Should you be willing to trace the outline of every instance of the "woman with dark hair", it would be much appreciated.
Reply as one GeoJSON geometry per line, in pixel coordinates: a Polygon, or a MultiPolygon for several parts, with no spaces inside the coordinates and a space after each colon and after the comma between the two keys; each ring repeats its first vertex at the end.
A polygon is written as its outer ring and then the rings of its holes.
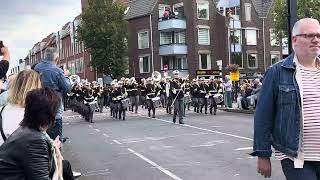
{"type": "Polygon", "coordinates": [[[46,132],[49,128],[53,126],[55,122],[55,115],[60,104],[59,97],[54,91],[47,88],[40,88],[28,92],[25,103],[25,113],[22,122],[20,123],[21,127],[16,130],[0,147],[0,179],[21,180],[19,179],[34,180],[56,180],[63,179],[65,180],[74,179],[71,167],[69,162],[63,159],[60,152],[60,142],[58,137],[53,141],[46,132]]]}

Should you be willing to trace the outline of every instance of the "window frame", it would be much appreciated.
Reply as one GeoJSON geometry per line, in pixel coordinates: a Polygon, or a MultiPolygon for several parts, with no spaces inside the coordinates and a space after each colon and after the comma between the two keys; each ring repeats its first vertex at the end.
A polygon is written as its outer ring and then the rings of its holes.
{"type": "Polygon", "coordinates": [[[151,69],[151,62],[150,55],[148,54],[144,54],[146,55],[140,55],[139,58],[139,70],[140,74],[143,74],[150,73],[151,69]],[[148,71],[145,72],[144,69],[143,64],[144,66],[143,61],[145,57],[148,57],[148,64],[149,68],[148,66],[148,71]]]}
{"type": "Polygon", "coordinates": [[[198,44],[201,45],[210,45],[211,44],[210,39],[210,27],[205,27],[199,26],[198,29],[198,44]],[[200,32],[199,34],[200,30],[201,29],[206,29],[208,32],[208,43],[207,44],[203,43],[200,43],[200,36],[199,38],[200,32]]]}
{"type": "Polygon", "coordinates": [[[207,52],[199,52],[199,70],[210,70],[211,68],[212,63],[211,62],[211,53],[207,52]],[[202,68],[202,62],[201,55],[207,55],[207,68],[206,69],[202,68]]]}
{"type": "Polygon", "coordinates": [[[209,2],[207,1],[200,1],[202,2],[197,2],[197,18],[201,20],[208,20],[210,19],[209,15],[210,17],[209,9],[210,11],[209,2]],[[200,15],[199,6],[201,7],[202,6],[206,6],[207,10],[206,8],[207,12],[206,10],[206,16],[208,17],[204,18],[202,18],[198,15],[200,15]]]}
{"type": "Polygon", "coordinates": [[[247,29],[245,30],[246,40],[246,45],[251,46],[257,46],[257,42],[258,40],[257,36],[258,34],[256,29],[247,29]],[[249,38],[248,34],[250,34],[247,32],[255,32],[255,44],[252,43],[248,43],[248,36],[249,38]]]}
{"type": "Polygon", "coordinates": [[[245,8],[245,21],[250,22],[252,21],[252,5],[249,3],[244,3],[244,8],[245,6],[244,10],[245,8]]]}
{"type": "Polygon", "coordinates": [[[248,69],[257,69],[258,67],[258,53],[256,52],[247,52],[247,65],[248,69]],[[249,64],[249,55],[255,55],[256,56],[255,63],[255,67],[250,67],[249,64]]]}
{"type": "Polygon", "coordinates": [[[281,53],[278,51],[271,51],[270,54],[270,65],[272,65],[280,61],[281,59],[281,53]],[[272,60],[272,56],[274,55],[279,56],[279,60],[277,62],[273,63],[272,60]]]}
{"type": "Polygon", "coordinates": [[[146,49],[150,48],[150,43],[149,30],[145,30],[143,31],[139,31],[138,34],[138,49],[146,49]],[[142,41],[140,34],[142,34],[143,33],[147,33],[147,47],[142,47],[141,41],[142,41]]]}

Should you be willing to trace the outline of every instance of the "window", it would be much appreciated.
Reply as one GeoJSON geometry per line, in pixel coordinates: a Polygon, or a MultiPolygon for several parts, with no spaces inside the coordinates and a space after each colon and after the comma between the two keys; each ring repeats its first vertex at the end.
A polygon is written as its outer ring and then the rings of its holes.
{"type": "Polygon", "coordinates": [[[160,45],[162,45],[171,44],[172,42],[172,33],[170,32],[161,32],[160,35],[160,45]]]}
{"type": "Polygon", "coordinates": [[[249,53],[248,56],[248,68],[257,68],[257,54],[251,53],[249,53]]]}
{"type": "Polygon", "coordinates": [[[199,69],[211,69],[211,61],[210,54],[199,54],[199,69]]]}
{"type": "Polygon", "coordinates": [[[226,15],[227,15],[235,19],[236,20],[240,20],[240,6],[236,6],[238,7],[234,7],[226,8],[225,12],[226,10],[226,15]]]}
{"type": "Polygon", "coordinates": [[[198,31],[198,41],[200,45],[210,45],[210,41],[209,28],[199,28],[198,31]]]}
{"type": "Polygon", "coordinates": [[[182,1],[181,3],[175,4],[173,6],[173,10],[178,17],[179,18],[183,18],[185,16],[184,13],[184,5],[182,1]]]}
{"type": "Polygon", "coordinates": [[[147,56],[143,56],[139,58],[139,65],[140,73],[149,73],[150,71],[150,59],[148,54],[147,56]]]}
{"type": "Polygon", "coordinates": [[[240,68],[243,68],[243,56],[241,52],[236,52],[231,54],[232,56],[231,55],[232,63],[237,64],[238,64],[240,68]]]}
{"type": "Polygon", "coordinates": [[[247,45],[257,45],[257,34],[256,30],[246,30],[246,33],[247,45]]]}
{"type": "Polygon", "coordinates": [[[161,59],[161,70],[163,70],[164,65],[167,65],[169,70],[184,70],[188,69],[187,59],[186,56],[162,56],[161,59]]]}
{"type": "Polygon", "coordinates": [[[231,43],[234,44],[234,43],[237,44],[242,44],[241,31],[242,30],[235,30],[234,35],[233,34],[233,30],[231,30],[230,34],[231,32],[231,43]]]}
{"type": "Polygon", "coordinates": [[[271,54],[271,64],[274,64],[280,61],[280,53],[279,52],[277,53],[271,54]]]}
{"type": "Polygon", "coordinates": [[[198,19],[210,20],[209,19],[209,3],[207,2],[199,2],[198,4],[197,2],[198,19]]]}
{"type": "Polygon", "coordinates": [[[175,32],[175,43],[178,44],[185,44],[186,43],[185,39],[186,37],[185,36],[185,32],[175,32]]]}
{"type": "Polygon", "coordinates": [[[250,3],[246,3],[244,4],[245,8],[245,20],[249,22],[251,21],[251,4],[250,3]]]}
{"type": "Polygon", "coordinates": [[[138,35],[138,48],[140,49],[144,49],[149,48],[149,35],[148,31],[144,31],[146,32],[139,32],[138,35]]]}
{"type": "Polygon", "coordinates": [[[270,29],[270,43],[272,47],[274,47],[279,46],[279,42],[277,42],[277,38],[275,33],[274,33],[273,29],[270,29]]]}

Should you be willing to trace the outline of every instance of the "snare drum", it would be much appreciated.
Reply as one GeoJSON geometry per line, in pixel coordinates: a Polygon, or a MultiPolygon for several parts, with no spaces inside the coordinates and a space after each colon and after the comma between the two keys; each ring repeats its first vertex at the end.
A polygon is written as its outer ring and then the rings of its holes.
{"type": "Polygon", "coordinates": [[[214,101],[215,99],[216,104],[219,104],[223,102],[223,95],[221,94],[215,94],[214,97],[214,101]]]}
{"type": "Polygon", "coordinates": [[[160,97],[156,97],[151,99],[153,104],[153,107],[156,108],[161,107],[161,102],[160,97]]]}
{"type": "Polygon", "coordinates": [[[184,94],[184,103],[186,104],[191,103],[192,99],[191,101],[191,96],[186,94],[185,96],[184,94]]]}
{"type": "Polygon", "coordinates": [[[130,100],[128,98],[126,99],[121,100],[122,106],[124,109],[128,108],[130,105],[130,100]]]}

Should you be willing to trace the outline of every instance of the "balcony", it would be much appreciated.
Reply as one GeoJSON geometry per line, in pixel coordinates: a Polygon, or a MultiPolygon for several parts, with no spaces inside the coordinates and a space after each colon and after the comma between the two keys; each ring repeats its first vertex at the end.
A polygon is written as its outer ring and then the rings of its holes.
{"type": "Polygon", "coordinates": [[[186,20],[184,18],[180,17],[179,18],[177,17],[173,17],[175,18],[167,19],[161,18],[159,23],[158,26],[158,30],[161,31],[178,31],[186,29],[186,20]]]}
{"type": "Polygon", "coordinates": [[[163,56],[170,55],[183,55],[187,54],[187,45],[185,44],[170,44],[166,45],[161,45],[159,49],[159,55],[163,56]]]}

